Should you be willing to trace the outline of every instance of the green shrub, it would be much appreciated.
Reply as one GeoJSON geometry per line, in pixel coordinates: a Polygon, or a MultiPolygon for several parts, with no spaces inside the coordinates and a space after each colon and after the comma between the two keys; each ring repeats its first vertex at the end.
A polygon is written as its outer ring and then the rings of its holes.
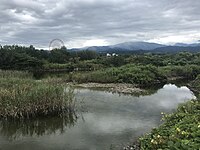
{"type": "Polygon", "coordinates": [[[71,82],[72,81],[74,81],[79,83],[88,82],[108,83],[129,83],[143,85],[151,85],[157,83],[162,83],[166,81],[166,76],[161,72],[159,72],[158,68],[154,66],[150,65],[142,66],[127,65],[120,67],[116,68],[116,67],[91,72],[83,73],[75,73],[70,75],[71,82]]]}
{"type": "Polygon", "coordinates": [[[171,77],[181,77],[190,79],[194,79],[199,73],[200,75],[200,67],[196,65],[187,65],[183,66],[169,66],[161,67],[160,66],[159,71],[164,73],[166,76],[170,78],[171,77]]]}
{"type": "Polygon", "coordinates": [[[151,133],[141,138],[140,137],[140,142],[141,150],[198,150],[200,146],[200,101],[198,100],[193,100],[179,106],[177,112],[173,113],[174,114],[165,115],[164,118],[165,121],[159,128],[153,129],[151,133]]]}

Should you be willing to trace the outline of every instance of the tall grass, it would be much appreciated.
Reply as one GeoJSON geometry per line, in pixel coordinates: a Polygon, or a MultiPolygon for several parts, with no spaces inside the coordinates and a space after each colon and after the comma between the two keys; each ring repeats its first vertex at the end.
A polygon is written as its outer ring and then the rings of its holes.
{"type": "MultiPolygon", "coordinates": [[[[49,82],[37,81],[38,80],[28,79],[22,79],[19,77],[14,76],[15,72],[12,72],[9,77],[8,79],[8,76],[1,76],[0,79],[0,117],[7,118],[27,118],[39,116],[54,115],[61,115],[65,113],[69,113],[74,110],[75,104],[73,90],[70,88],[66,89],[65,85],[61,85],[49,82]]],[[[22,73],[16,72],[17,76],[18,75],[22,73]]],[[[5,74],[8,72],[2,72],[5,74]]]]}
{"type": "Polygon", "coordinates": [[[5,70],[1,70],[0,68],[0,78],[21,78],[22,79],[27,78],[31,78],[34,76],[32,74],[27,71],[22,72],[24,71],[19,71],[5,70]]]}

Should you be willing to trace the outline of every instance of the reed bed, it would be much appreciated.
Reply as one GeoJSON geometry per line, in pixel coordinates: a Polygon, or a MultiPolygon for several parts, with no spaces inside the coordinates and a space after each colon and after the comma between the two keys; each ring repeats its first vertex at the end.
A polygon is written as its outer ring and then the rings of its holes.
{"type": "Polygon", "coordinates": [[[69,88],[66,89],[66,86],[61,84],[54,84],[50,82],[44,82],[41,80],[39,81],[31,79],[22,79],[15,76],[16,77],[3,77],[1,74],[0,79],[0,117],[3,118],[28,118],[40,116],[53,115],[60,115],[74,111],[75,105],[75,101],[73,89],[69,88]]]}
{"type": "Polygon", "coordinates": [[[19,79],[32,78],[33,77],[32,73],[31,73],[27,71],[21,71],[7,70],[1,70],[0,68],[0,78],[21,78],[19,79]]]}

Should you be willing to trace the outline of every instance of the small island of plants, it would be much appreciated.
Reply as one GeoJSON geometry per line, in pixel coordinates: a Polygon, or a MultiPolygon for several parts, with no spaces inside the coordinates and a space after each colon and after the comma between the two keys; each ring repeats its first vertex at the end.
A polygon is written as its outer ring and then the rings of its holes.
{"type": "Polygon", "coordinates": [[[74,97],[73,90],[61,84],[53,83],[47,80],[34,80],[31,74],[32,73],[17,71],[0,71],[0,118],[28,118],[40,116],[53,115],[61,115],[64,113],[69,113],[73,111],[75,106],[75,101],[74,97]]]}

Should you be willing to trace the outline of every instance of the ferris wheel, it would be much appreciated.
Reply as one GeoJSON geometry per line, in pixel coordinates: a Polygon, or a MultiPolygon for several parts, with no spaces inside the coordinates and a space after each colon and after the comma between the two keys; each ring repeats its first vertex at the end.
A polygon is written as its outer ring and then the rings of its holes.
{"type": "Polygon", "coordinates": [[[49,44],[49,50],[58,49],[60,49],[65,46],[63,41],[60,39],[53,39],[49,44]]]}

